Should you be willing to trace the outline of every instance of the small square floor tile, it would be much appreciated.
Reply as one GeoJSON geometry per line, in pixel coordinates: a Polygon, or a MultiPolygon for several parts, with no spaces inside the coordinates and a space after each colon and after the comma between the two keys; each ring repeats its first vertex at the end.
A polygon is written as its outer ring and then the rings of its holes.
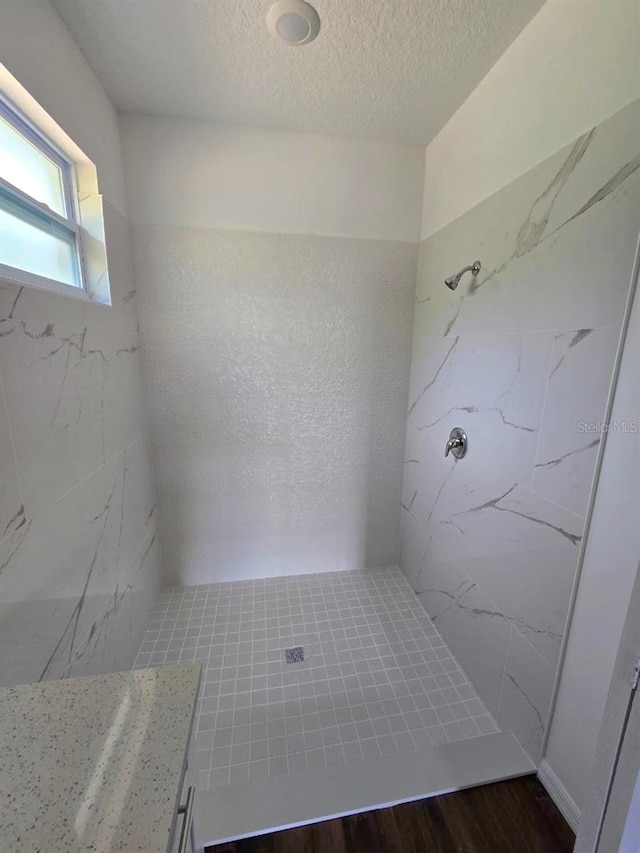
{"type": "Polygon", "coordinates": [[[196,772],[199,789],[285,774],[492,733],[500,730],[420,604],[400,570],[393,568],[173,588],[162,591],[133,668],[202,660],[202,687],[195,720],[196,772]]]}

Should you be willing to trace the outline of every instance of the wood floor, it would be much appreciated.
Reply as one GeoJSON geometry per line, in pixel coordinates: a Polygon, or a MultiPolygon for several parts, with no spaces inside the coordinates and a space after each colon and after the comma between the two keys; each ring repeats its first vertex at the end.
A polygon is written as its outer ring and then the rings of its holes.
{"type": "Polygon", "coordinates": [[[573,849],[574,835],[537,779],[532,776],[480,787],[416,802],[208,848],[208,853],[331,853],[569,853],[573,849]]]}

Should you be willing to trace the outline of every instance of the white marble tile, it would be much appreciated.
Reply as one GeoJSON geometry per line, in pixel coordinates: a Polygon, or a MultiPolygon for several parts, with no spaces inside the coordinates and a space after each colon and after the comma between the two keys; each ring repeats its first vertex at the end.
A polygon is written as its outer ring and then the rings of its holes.
{"type": "Polygon", "coordinates": [[[507,560],[491,556],[472,559],[462,559],[457,562],[492,599],[509,620],[552,666],[558,663],[573,580],[575,567],[569,564],[558,571],[554,562],[541,562],[535,552],[533,554],[525,553],[523,559],[516,558],[507,560]]]}
{"type": "Polygon", "coordinates": [[[109,285],[111,302],[110,306],[86,302],[83,316],[84,324],[93,329],[101,327],[122,334],[136,332],[138,323],[136,304],[136,287],[130,226],[127,218],[107,201],[103,199],[104,226],[106,238],[109,285]]]}
{"type": "Polygon", "coordinates": [[[11,436],[4,397],[2,382],[0,374],[0,514],[0,540],[24,524],[26,520],[18,479],[11,436]]]}
{"type": "Polygon", "coordinates": [[[562,328],[591,328],[620,324],[633,264],[640,204],[640,160],[636,129],[640,120],[640,100],[625,109],[429,238],[422,250],[417,289],[416,331],[420,336],[562,328]],[[475,281],[468,274],[454,293],[442,285],[445,277],[478,258],[483,268],[475,281]]]}
{"type": "Polygon", "coordinates": [[[498,717],[499,724],[505,729],[511,729],[536,765],[540,759],[541,747],[549,711],[555,675],[555,667],[549,665],[529,644],[516,629],[512,629],[510,636],[498,717]]]}
{"type": "Polygon", "coordinates": [[[94,471],[108,459],[141,435],[145,428],[139,346],[135,335],[110,332],[105,328],[75,327],[65,322],[48,323],[14,320],[11,333],[0,339],[0,362],[18,469],[27,515],[31,517],[94,471]]]}
{"type": "Polygon", "coordinates": [[[410,457],[419,459],[411,470],[415,498],[405,492],[404,499],[413,500],[412,513],[426,527],[472,504],[475,496],[488,495],[497,473],[502,483],[529,480],[534,461],[552,337],[547,333],[506,335],[474,336],[455,339],[430,339],[424,350],[425,360],[413,370],[422,375],[420,392],[410,400],[408,423],[408,445],[413,444],[410,457]],[[461,426],[468,435],[468,453],[462,461],[444,454],[445,445],[453,426],[461,426]]]}
{"type": "Polygon", "coordinates": [[[104,459],[101,395],[103,364],[100,355],[86,353],[84,346],[86,329],[64,322],[23,321],[13,320],[11,333],[0,339],[0,364],[26,512],[30,518],[101,465],[104,459]]]}
{"type": "MultiPolygon", "coordinates": [[[[17,648],[30,645],[34,659],[44,663],[37,676],[48,678],[86,670],[89,659],[95,652],[108,657],[112,652],[105,648],[107,632],[126,599],[145,588],[151,604],[161,578],[156,583],[137,566],[155,533],[154,491],[150,477],[148,449],[144,437],[48,508],[0,542],[0,564],[3,568],[0,584],[0,599],[3,605],[3,623],[0,627],[7,645],[17,648]],[[30,632],[34,616],[46,612],[56,639],[34,645],[24,639],[24,631],[30,632]],[[139,583],[145,577],[149,584],[139,583]]],[[[116,646],[122,646],[123,634],[112,634],[116,646]]],[[[129,657],[135,653],[135,637],[129,645],[129,657]]]]}
{"type": "Polygon", "coordinates": [[[53,650],[57,648],[57,654],[60,660],[66,660],[69,650],[69,641],[60,642],[77,604],[77,598],[62,598],[37,601],[19,601],[0,602],[0,645],[2,649],[2,659],[0,665],[0,684],[4,686],[21,683],[32,683],[38,681],[47,666],[53,650]]]}
{"type": "Polygon", "coordinates": [[[402,507],[401,516],[400,556],[399,563],[402,570],[411,585],[415,590],[415,585],[422,569],[427,552],[429,537],[423,526],[419,523],[411,513],[410,504],[402,507]]]}
{"type": "Polygon", "coordinates": [[[82,246],[83,262],[86,286],[91,299],[97,304],[110,305],[111,299],[109,275],[105,245],[103,198],[98,193],[78,193],[78,205],[83,234],[82,246]]]}
{"type": "Polygon", "coordinates": [[[512,630],[512,678],[505,681],[511,725],[534,744],[529,708],[515,686],[517,667],[531,662],[531,691],[542,696],[558,659],[577,560],[599,435],[578,432],[578,422],[602,418],[635,252],[640,211],[640,147],[637,136],[639,100],[423,242],[419,255],[403,489],[402,566],[408,577],[416,577],[421,598],[480,691],[489,689],[495,702],[497,681],[495,647],[504,660],[504,630],[512,630]],[[456,462],[442,455],[451,427],[462,426],[470,437],[467,458],[456,462]],[[443,279],[478,258],[483,266],[476,280],[468,274],[454,293],[444,287],[443,279]],[[478,603],[466,607],[465,599],[478,595],[478,603]]]}
{"type": "Polygon", "coordinates": [[[583,329],[559,332],[555,336],[544,413],[536,459],[533,481],[533,490],[580,515],[586,514],[599,444],[602,436],[601,429],[620,330],[615,328],[583,329]]]}
{"type": "Polygon", "coordinates": [[[103,596],[99,615],[91,625],[87,634],[75,643],[68,663],[64,655],[58,655],[58,659],[64,666],[64,677],[125,670],[131,667],[149,620],[153,612],[154,602],[162,586],[162,570],[159,538],[156,529],[152,526],[131,563],[120,574],[122,585],[118,584],[112,596],[103,596]]]}
{"type": "Polygon", "coordinates": [[[14,325],[28,322],[40,325],[44,328],[47,324],[55,325],[61,323],[67,326],[82,328],[86,301],[35,288],[16,285],[0,280],[0,338],[13,334],[14,325]]]}
{"type": "MultiPolygon", "coordinates": [[[[0,640],[4,653],[0,662],[0,682],[11,683],[92,672],[130,665],[163,576],[156,532],[155,489],[146,434],[131,243],[127,219],[106,202],[104,208],[112,303],[110,307],[31,288],[0,283],[0,511],[0,640]]],[[[94,256],[95,263],[104,265],[104,257],[94,256]]]]}
{"type": "Polygon", "coordinates": [[[513,483],[510,487],[501,486],[494,495],[441,519],[433,530],[445,548],[449,560],[459,560],[467,573],[518,627],[550,662],[555,663],[558,658],[583,529],[583,519],[513,483]]]}
{"type": "Polygon", "coordinates": [[[86,346],[101,353],[101,362],[94,392],[99,395],[100,403],[101,427],[103,434],[105,461],[129,445],[147,431],[144,390],[140,347],[137,335],[116,333],[105,329],[97,329],[87,333],[86,346]]]}
{"type": "Polygon", "coordinates": [[[416,499],[421,477],[420,459],[422,436],[415,426],[407,425],[403,458],[403,467],[401,501],[401,507],[413,513],[413,504],[416,499]]]}
{"type": "Polygon", "coordinates": [[[115,511],[118,530],[116,547],[114,551],[114,575],[118,581],[132,582],[128,568],[142,544],[146,541],[150,530],[155,529],[156,523],[156,499],[152,471],[150,450],[146,434],[128,447],[113,463],[104,467],[103,472],[108,484],[114,477],[116,482],[115,503],[115,511]]]}
{"type": "Polygon", "coordinates": [[[414,586],[418,597],[490,711],[497,710],[503,674],[510,627],[509,622],[495,605],[464,572],[458,563],[447,560],[446,547],[431,537],[422,570],[414,586]]]}

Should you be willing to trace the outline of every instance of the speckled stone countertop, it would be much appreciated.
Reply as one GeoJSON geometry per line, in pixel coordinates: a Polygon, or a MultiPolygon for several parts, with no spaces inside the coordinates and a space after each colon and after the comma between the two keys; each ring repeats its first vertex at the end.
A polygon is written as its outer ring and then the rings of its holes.
{"type": "Polygon", "coordinates": [[[166,853],[181,791],[200,678],[200,666],[190,664],[17,686],[0,689],[0,847],[3,853],[134,853],[166,853]]]}

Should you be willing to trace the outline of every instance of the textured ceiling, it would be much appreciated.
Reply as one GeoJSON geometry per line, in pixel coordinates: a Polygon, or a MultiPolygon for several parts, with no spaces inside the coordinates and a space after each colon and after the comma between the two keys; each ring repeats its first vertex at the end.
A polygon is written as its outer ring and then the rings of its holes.
{"type": "Polygon", "coordinates": [[[536,12],[544,0],[314,0],[322,22],[319,38],[307,47],[289,47],[270,36],[264,18],[272,0],[52,0],[118,109],[126,111],[207,119],[230,124],[245,124],[296,131],[391,139],[424,144],[434,136],[536,12]]]}

